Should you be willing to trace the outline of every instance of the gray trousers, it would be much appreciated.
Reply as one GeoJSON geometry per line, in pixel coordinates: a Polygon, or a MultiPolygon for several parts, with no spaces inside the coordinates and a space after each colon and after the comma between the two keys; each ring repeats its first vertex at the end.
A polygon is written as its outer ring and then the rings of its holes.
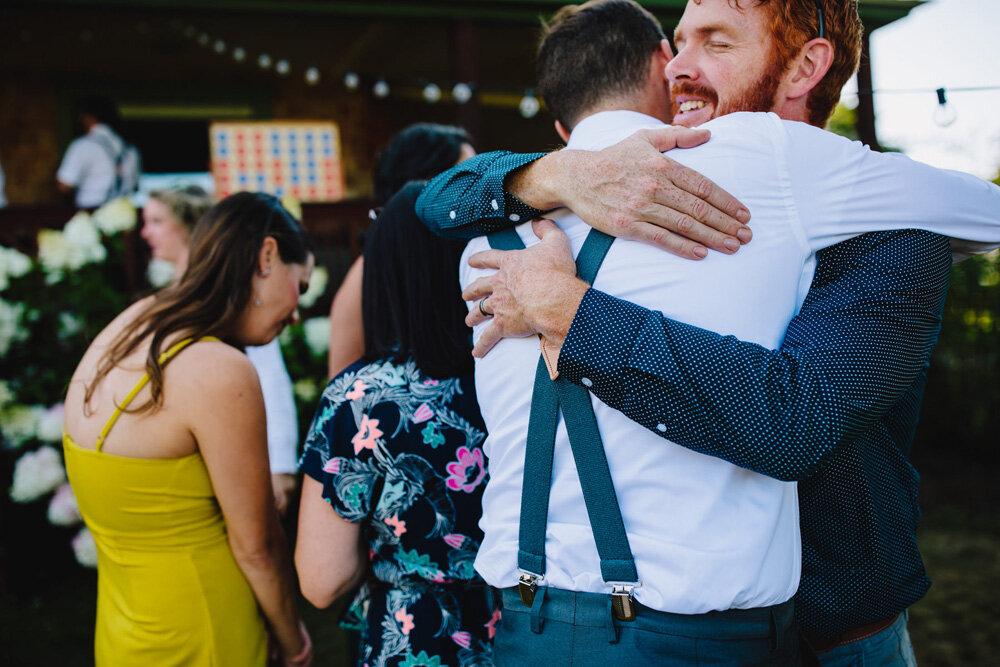
{"type": "Polygon", "coordinates": [[[583,667],[615,665],[642,667],[649,665],[692,666],[699,665],[799,665],[798,634],[791,601],[773,607],[684,615],[657,611],[637,604],[636,620],[622,623],[611,616],[610,595],[571,592],[539,587],[536,596],[545,595],[535,611],[522,605],[516,589],[502,590],[503,611],[494,649],[496,667],[583,667]]]}

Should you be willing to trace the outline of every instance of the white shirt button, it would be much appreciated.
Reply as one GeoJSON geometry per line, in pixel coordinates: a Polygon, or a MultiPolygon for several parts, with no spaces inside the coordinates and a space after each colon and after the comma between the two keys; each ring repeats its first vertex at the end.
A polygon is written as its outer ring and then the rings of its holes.
{"type": "Polygon", "coordinates": [[[497,210],[499,209],[499,205],[497,199],[493,199],[491,202],[491,206],[493,210],[497,210]]]}
{"type": "Polygon", "coordinates": [[[457,214],[455,210],[451,210],[449,216],[450,214],[450,218],[453,220],[456,218],[457,214]]]}
{"type": "Polygon", "coordinates": [[[666,431],[667,429],[666,425],[662,423],[658,423],[656,427],[656,430],[662,433],[666,431]]]}
{"type": "Polygon", "coordinates": [[[521,219],[519,214],[513,213],[509,215],[509,220],[513,222],[517,222],[521,219]]]}
{"type": "Polygon", "coordinates": [[[581,378],[581,382],[584,386],[589,388],[593,386],[593,384],[592,380],[586,377],[582,377],[584,378],[581,378]]]}

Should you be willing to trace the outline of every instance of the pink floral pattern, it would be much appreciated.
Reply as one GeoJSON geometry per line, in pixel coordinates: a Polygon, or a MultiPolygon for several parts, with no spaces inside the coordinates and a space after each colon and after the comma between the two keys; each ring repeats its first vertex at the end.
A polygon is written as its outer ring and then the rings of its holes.
{"type": "Polygon", "coordinates": [[[435,415],[433,411],[426,403],[422,403],[415,412],[412,421],[418,424],[426,421],[430,419],[435,415]]]}
{"type": "Polygon", "coordinates": [[[342,459],[339,457],[334,457],[329,460],[323,468],[324,472],[336,475],[340,473],[341,469],[342,459]]]}
{"type": "Polygon", "coordinates": [[[501,618],[501,609],[496,609],[493,613],[491,620],[484,625],[487,629],[489,639],[494,639],[496,632],[496,627],[499,622],[501,618]]]}
{"type": "Polygon", "coordinates": [[[443,539],[451,548],[457,549],[461,547],[464,542],[467,538],[463,535],[455,533],[446,535],[443,539]]]}
{"type": "Polygon", "coordinates": [[[402,536],[406,531],[406,522],[399,520],[397,515],[393,515],[392,517],[383,519],[385,523],[394,529],[394,535],[398,537],[402,536]]]}
{"type": "Polygon", "coordinates": [[[358,431],[351,441],[354,446],[355,454],[359,454],[364,449],[375,450],[377,439],[383,435],[382,431],[378,429],[379,420],[375,419],[369,419],[368,415],[362,415],[362,421],[358,431]]]}
{"type": "Polygon", "coordinates": [[[446,464],[446,471],[450,474],[445,483],[450,489],[469,493],[473,492],[486,476],[486,471],[483,452],[479,447],[471,449],[463,446],[456,451],[457,460],[446,464]]]}
{"type": "Polygon", "coordinates": [[[345,398],[352,401],[358,400],[364,396],[365,390],[369,387],[361,380],[356,380],[353,384],[352,389],[345,394],[345,398]]]}
{"type": "Polygon", "coordinates": [[[464,648],[470,648],[472,641],[472,634],[466,631],[459,631],[452,634],[451,638],[455,643],[464,648]]]}
{"type": "Polygon", "coordinates": [[[408,635],[415,626],[412,614],[407,614],[405,608],[399,610],[394,614],[394,618],[401,624],[402,628],[401,630],[404,635],[408,635]]]}

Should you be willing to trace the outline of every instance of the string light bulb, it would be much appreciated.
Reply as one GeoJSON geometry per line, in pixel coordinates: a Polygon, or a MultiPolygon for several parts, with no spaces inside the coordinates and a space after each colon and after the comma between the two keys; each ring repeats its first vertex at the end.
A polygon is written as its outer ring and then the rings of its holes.
{"type": "Polygon", "coordinates": [[[344,74],[343,81],[344,85],[347,90],[353,91],[358,89],[360,85],[360,79],[359,75],[353,72],[347,72],[344,74]]]}
{"type": "Polygon", "coordinates": [[[461,81],[460,83],[456,83],[452,89],[452,96],[456,103],[461,104],[467,103],[472,98],[472,89],[470,85],[461,81]]]}
{"type": "Polygon", "coordinates": [[[376,81],[373,87],[373,95],[378,98],[383,99],[389,95],[390,91],[389,84],[385,80],[380,78],[380,79],[376,81]]]}
{"type": "Polygon", "coordinates": [[[278,74],[283,76],[288,74],[290,70],[290,63],[286,60],[282,59],[275,63],[275,70],[278,74]]]}
{"type": "Polygon", "coordinates": [[[938,126],[943,127],[947,127],[953,124],[958,116],[953,106],[949,105],[946,98],[945,88],[941,87],[936,90],[937,100],[938,103],[933,114],[933,119],[938,126]]]}
{"type": "Polygon", "coordinates": [[[310,66],[312,67],[307,68],[304,74],[305,80],[308,85],[315,85],[319,83],[320,79],[320,72],[318,68],[314,66],[310,66]]]}
{"type": "Polygon", "coordinates": [[[246,50],[242,47],[234,47],[232,54],[233,59],[237,62],[243,62],[246,58],[246,50]]]}
{"type": "Polygon", "coordinates": [[[528,90],[525,95],[521,100],[519,104],[519,111],[522,117],[527,119],[532,118],[536,115],[540,109],[540,103],[537,98],[533,95],[533,91],[528,90]]]}
{"type": "Polygon", "coordinates": [[[422,94],[425,101],[431,104],[438,102],[441,98],[442,94],[440,87],[433,83],[429,83],[423,88],[422,94]]]}
{"type": "Polygon", "coordinates": [[[257,61],[260,68],[266,70],[270,68],[272,64],[272,58],[268,54],[264,53],[260,54],[257,61]]]}
{"type": "Polygon", "coordinates": [[[218,54],[223,54],[226,49],[226,45],[225,41],[219,39],[214,42],[213,46],[213,50],[218,54]]]}

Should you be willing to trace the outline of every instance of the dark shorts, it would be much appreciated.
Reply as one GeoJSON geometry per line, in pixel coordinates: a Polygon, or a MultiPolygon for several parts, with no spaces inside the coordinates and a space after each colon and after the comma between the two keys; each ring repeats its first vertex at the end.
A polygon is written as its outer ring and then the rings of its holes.
{"type": "Polygon", "coordinates": [[[657,611],[638,604],[635,621],[622,622],[612,618],[608,595],[547,589],[535,625],[539,632],[532,631],[532,610],[522,605],[516,589],[502,590],[503,612],[494,650],[494,659],[497,667],[538,666],[551,667],[625,665],[629,667],[652,665],[795,665],[799,660],[798,637],[791,601],[771,607],[685,615],[657,611]]]}

